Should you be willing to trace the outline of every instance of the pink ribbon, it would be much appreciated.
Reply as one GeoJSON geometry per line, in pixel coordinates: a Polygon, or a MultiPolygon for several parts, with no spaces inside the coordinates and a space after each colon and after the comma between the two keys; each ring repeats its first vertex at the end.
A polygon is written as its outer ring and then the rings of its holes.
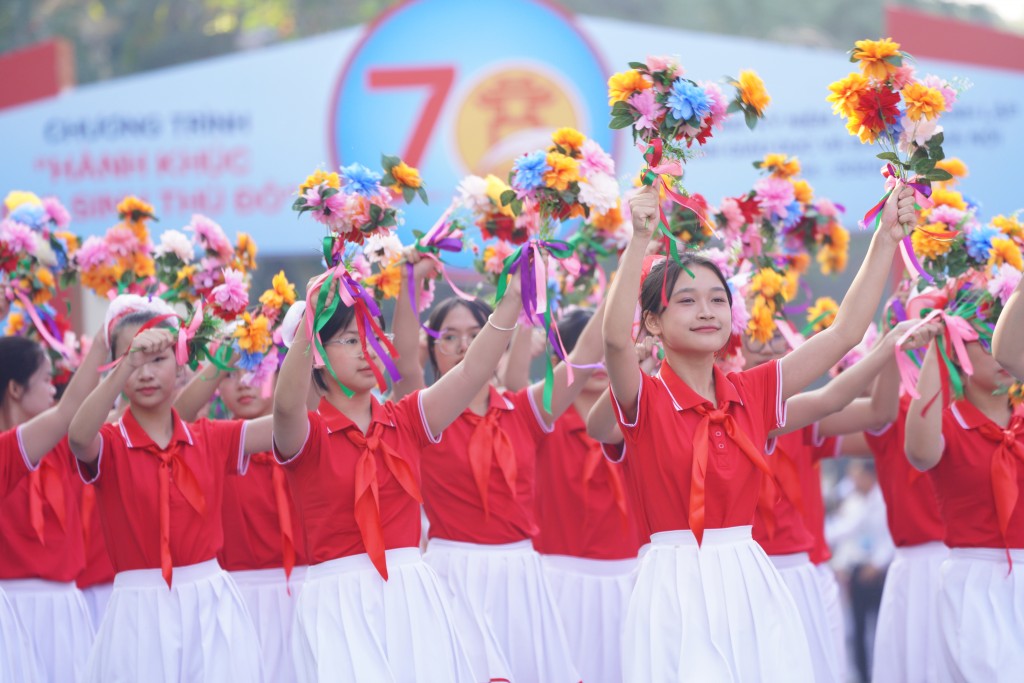
{"type": "Polygon", "coordinates": [[[27,313],[40,334],[49,346],[59,353],[63,357],[69,361],[73,361],[74,356],[62,341],[58,341],[50,332],[40,318],[37,310],[35,306],[22,290],[11,287],[9,290],[19,301],[27,313]]]}
{"type": "Polygon", "coordinates": [[[187,344],[195,335],[202,323],[203,319],[202,299],[198,300],[191,320],[187,326],[179,322],[177,339],[175,357],[178,365],[185,365],[188,361],[188,353],[187,344]]]}
{"type": "Polygon", "coordinates": [[[962,317],[948,315],[943,309],[933,309],[899,338],[895,346],[896,361],[901,380],[901,387],[914,399],[921,399],[916,387],[919,371],[907,354],[901,351],[903,344],[919,329],[932,320],[940,318],[945,326],[946,336],[961,367],[967,375],[973,375],[973,367],[966,349],[966,343],[978,339],[978,332],[962,317]]]}

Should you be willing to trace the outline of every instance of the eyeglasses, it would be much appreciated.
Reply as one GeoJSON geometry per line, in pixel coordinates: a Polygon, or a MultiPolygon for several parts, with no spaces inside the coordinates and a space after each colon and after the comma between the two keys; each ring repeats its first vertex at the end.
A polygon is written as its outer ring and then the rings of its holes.
{"type": "Polygon", "coordinates": [[[481,332],[478,330],[461,335],[453,331],[444,329],[440,331],[440,336],[435,343],[437,350],[446,355],[459,355],[463,344],[467,349],[481,332]]]}
{"type": "Polygon", "coordinates": [[[753,353],[762,354],[768,352],[775,354],[780,354],[786,352],[789,348],[788,342],[783,335],[777,333],[766,343],[751,338],[748,334],[746,341],[748,349],[753,353]]]}
{"type": "MultiPolygon", "coordinates": [[[[363,356],[362,344],[360,338],[354,335],[347,335],[333,339],[325,343],[325,347],[334,345],[339,347],[346,355],[357,358],[363,356]]],[[[390,343],[394,339],[393,334],[387,333],[383,335],[390,343]]],[[[367,349],[373,353],[373,346],[367,341],[367,349]]]]}

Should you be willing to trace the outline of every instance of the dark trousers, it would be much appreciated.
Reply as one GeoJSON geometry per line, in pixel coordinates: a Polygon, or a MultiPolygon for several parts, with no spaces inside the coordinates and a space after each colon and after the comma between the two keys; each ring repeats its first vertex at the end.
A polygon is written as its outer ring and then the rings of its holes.
{"type": "Polygon", "coordinates": [[[885,572],[865,572],[865,565],[857,565],[853,570],[850,577],[849,588],[854,625],[854,659],[861,681],[866,682],[870,681],[871,663],[868,652],[868,638],[867,627],[871,616],[877,619],[885,578],[885,572]]]}

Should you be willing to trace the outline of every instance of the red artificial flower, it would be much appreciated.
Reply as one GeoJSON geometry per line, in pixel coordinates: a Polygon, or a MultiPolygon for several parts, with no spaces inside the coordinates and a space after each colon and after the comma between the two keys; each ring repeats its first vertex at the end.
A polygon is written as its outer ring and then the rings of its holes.
{"type": "Polygon", "coordinates": [[[900,95],[892,90],[887,84],[858,93],[854,106],[857,118],[866,129],[876,132],[881,132],[888,126],[896,123],[899,117],[899,111],[900,95]]]}
{"type": "Polygon", "coordinates": [[[743,216],[746,223],[752,224],[759,220],[761,216],[761,209],[760,204],[753,194],[735,198],[738,206],[743,216]]]}

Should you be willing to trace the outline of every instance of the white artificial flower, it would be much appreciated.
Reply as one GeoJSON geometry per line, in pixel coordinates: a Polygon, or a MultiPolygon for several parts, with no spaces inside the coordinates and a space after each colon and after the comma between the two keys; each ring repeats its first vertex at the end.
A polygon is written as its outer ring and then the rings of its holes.
{"type": "Polygon", "coordinates": [[[155,250],[155,255],[159,257],[169,253],[174,255],[181,261],[187,264],[191,262],[194,258],[194,251],[193,246],[189,237],[177,230],[170,229],[163,232],[160,238],[160,243],[155,250]]]}
{"type": "Polygon", "coordinates": [[[475,175],[469,175],[460,182],[457,188],[458,192],[458,204],[473,212],[477,213],[489,210],[491,204],[487,194],[487,181],[482,177],[475,175]]]}
{"type": "Polygon", "coordinates": [[[592,210],[600,214],[606,213],[616,207],[619,196],[619,189],[618,184],[614,177],[606,174],[598,174],[591,177],[585,182],[580,183],[579,200],[592,210]]]}
{"type": "Polygon", "coordinates": [[[392,232],[384,234],[375,233],[366,238],[363,249],[365,256],[370,263],[381,263],[386,267],[398,261],[402,256],[403,247],[399,238],[392,232]]]}

